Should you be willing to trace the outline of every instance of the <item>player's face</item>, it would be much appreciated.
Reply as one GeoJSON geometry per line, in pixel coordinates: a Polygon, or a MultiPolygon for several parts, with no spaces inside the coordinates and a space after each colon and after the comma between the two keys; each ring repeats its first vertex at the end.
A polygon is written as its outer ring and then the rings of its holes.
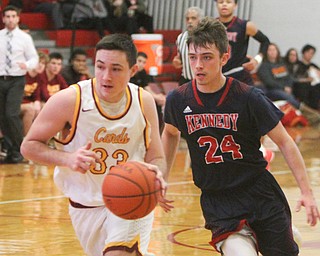
{"type": "Polygon", "coordinates": [[[278,50],[276,46],[271,44],[270,44],[267,51],[267,56],[269,61],[274,62],[275,62],[277,58],[279,53],[278,54],[278,50]]]}
{"type": "Polygon", "coordinates": [[[86,63],[87,59],[86,55],[79,54],[77,55],[76,55],[72,62],[72,67],[73,65],[74,70],[78,71],[80,73],[86,69],[87,67],[86,63]]]}
{"type": "Polygon", "coordinates": [[[124,52],[117,50],[106,50],[102,49],[97,51],[96,55],[95,66],[96,88],[97,95],[103,100],[107,102],[118,102],[123,96],[126,90],[127,85],[130,79],[135,73],[137,70],[137,64],[130,68],[126,55],[124,52]]]}
{"type": "Polygon", "coordinates": [[[62,68],[62,60],[60,59],[52,59],[47,63],[46,68],[47,72],[51,74],[51,75],[55,75],[59,74],[62,68]]]}
{"type": "Polygon", "coordinates": [[[6,28],[10,30],[11,30],[15,29],[18,25],[20,19],[16,11],[15,11],[10,10],[6,11],[4,16],[3,17],[3,22],[6,28]]]}
{"type": "Polygon", "coordinates": [[[312,49],[310,49],[306,51],[303,53],[303,56],[304,60],[309,61],[307,62],[311,62],[311,61],[315,53],[316,52],[312,49]]]}
{"type": "Polygon", "coordinates": [[[215,44],[209,45],[206,48],[202,47],[196,47],[196,49],[192,43],[189,48],[189,58],[191,67],[195,78],[197,82],[197,85],[201,87],[203,92],[209,92],[216,87],[217,84],[219,84],[223,76],[222,71],[222,66],[225,65],[228,60],[228,53],[224,53],[221,57],[219,51],[215,44]]]}
{"type": "Polygon", "coordinates": [[[296,51],[294,50],[292,50],[289,52],[288,59],[290,63],[294,63],[297,62],[298,58],[298,55],[296,51]]]}
{"type": "Polygon", "coordinates": [[[137,61],[138,71],[142,71],[145,67],[146,65],[147,59],[142,56],[138,56],[137,59],[137,61]]]}
{"type": "Polygon", "coordinates": [[[191,31],[199,24],[200,20],[199,15],[196,11],[192,10],[187,13],[185,19],[186,17],[186,22],[187,30],[190,31],[191,31]]]}
{"type": "Polygon", "coordinates": [[[219,16],[224,17],[228,17],[233,16],[233,14],[235,10],[237,5],[236,4],[234,0],[217,0],[216,3],[217,8],[219,13],[219,16]]]}

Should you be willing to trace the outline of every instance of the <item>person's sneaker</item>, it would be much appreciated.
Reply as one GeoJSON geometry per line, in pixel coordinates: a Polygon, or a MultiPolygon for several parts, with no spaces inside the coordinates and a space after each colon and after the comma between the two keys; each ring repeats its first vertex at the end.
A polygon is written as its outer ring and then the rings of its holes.
{"type": "Polygon", "coordinates": [[[13,155],[12,154],[8,155],[7,156],[4,160],[4,163],[13,164],[23,163],[27,163],[28,161],[24,159],[24,157],[19,153],[18,155],[17,153],[13,155]]]}

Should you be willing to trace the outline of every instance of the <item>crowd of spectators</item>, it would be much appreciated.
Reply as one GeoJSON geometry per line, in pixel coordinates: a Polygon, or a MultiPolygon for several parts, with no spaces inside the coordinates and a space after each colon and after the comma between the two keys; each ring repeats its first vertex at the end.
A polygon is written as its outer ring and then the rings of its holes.
{"type": "Polygon", "coordinates": [[[294,48],[289,48],[285,54],[286,55],[281,55],[279,48],[276,43],[270,43],[267,51],[260,66],[257,70],[256,75],[260,87],[264,90],[266,95],[274,102],[282,100],[288,102],[296,109],[301,111],[303,115],[305,115],[311,125],[320,123],[320,117],[319,113],[320,107],[320,71],[319,66],[312,62],[312,59],[316,51],[315,47],[309,44],[304,45],[301,50],[301,56],[299,59],[299,51],[294,48]]]}
{"type": "MultiPolygon", "coordinates": [[[[300,59],[298,49],[290,48],[283,57],[276,43],[270,43],[264,54],[262,62],[254,71],[254,76],[259,82],[259,86],[264,90],[266,95],[273,101],[283,100],[291,104],[295,109],[299,109],[308,119],[310,124],[320,123],[319,105],[320,97],[320,67],[311,61],[317,49],[309,43],[302,47],[300,59]]],[[[42,12],[50,16],[56,29],[70,28],[73,21],[77,21],[77,26],[85,28],[96,28],[102,38],[105,29],[112,33],[125,33],[130,34],[142,32],[153,33],[153,19],[147,12],[144,0],[98,0],[92,1],[82,0],[76,1],[72,0],[44,1],[32,0],[27,7],[24,1],[16,1],[12,0],[8,2],[22,10],[42,12]]],[[[74,83],[91,77],[86,61],[88,57],[86,52],[81,49],[76,49],[71,55],[68,66],[62,67],[63,59],[61,54],[53,52],[49,55],[39,53],[39,65],[26,73],[26,80],[25,93],[21,107],[21,116],[23,123],[23,134],[26,134],[32,122],[39,112],[42,106],[50,96],[74,83]]],[[[186,11],[186,19],[190,10],[200,12],[201,10],[192,8],[186,11]]],[[[219,18],[223,22],[221,14],[219,18]]],[[[262,33],[256,29],[256,33],[262,33]]],[[[188,20],[186,22],[188,29],[188,20]]]]}
{"type": "Polygon", "coordinates": [[[141,32],[148,33],[153,33],[153,18],[147,12],[146,4],[144,0],[44,0],[33,0],[29,1],[15,0],[10,0],[9,4],[15,6],[23,11],[42,13],[46,14],[51,19],[54,29],[70,29],[74,28],[91,29],[96,29],[100,37],[104,37],[104,31],[106,30],[110,33],[114,33],[118,32],[132,34],[141,32]]]}

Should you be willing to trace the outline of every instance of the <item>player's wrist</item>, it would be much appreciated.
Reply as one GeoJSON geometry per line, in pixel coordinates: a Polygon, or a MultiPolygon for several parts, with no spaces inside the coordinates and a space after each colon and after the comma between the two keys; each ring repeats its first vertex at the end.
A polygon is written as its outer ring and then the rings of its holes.
{"type": "Polygon", "coordinates": [[[259,66],[261,64],[263,59],[261,55],[259,54],[254,57],[254,58],[258,64],[259,66]]]}

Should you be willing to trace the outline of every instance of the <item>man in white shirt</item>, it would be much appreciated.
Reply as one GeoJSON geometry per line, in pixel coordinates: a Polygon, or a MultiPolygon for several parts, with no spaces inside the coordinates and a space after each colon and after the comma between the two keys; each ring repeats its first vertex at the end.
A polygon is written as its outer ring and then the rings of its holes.
{"type": "Polygon", "coordinates": [[[25,75],[28,69],[34,69],[38,63],[38,55],[31,36],[19,29],[18,24],[20,19],[19,16],[19,11],[16,7],[8,5],[2,10],[4,29],[0,30],[0,128],[6,141],[7,156],[4,161],[6,163],[19,163],[23,161],[23,157],[20,153],[20,146],[23,138],[22,127],[22,123],[20,117],[20,108],[23,96],[25,83],[25,75]]]}

